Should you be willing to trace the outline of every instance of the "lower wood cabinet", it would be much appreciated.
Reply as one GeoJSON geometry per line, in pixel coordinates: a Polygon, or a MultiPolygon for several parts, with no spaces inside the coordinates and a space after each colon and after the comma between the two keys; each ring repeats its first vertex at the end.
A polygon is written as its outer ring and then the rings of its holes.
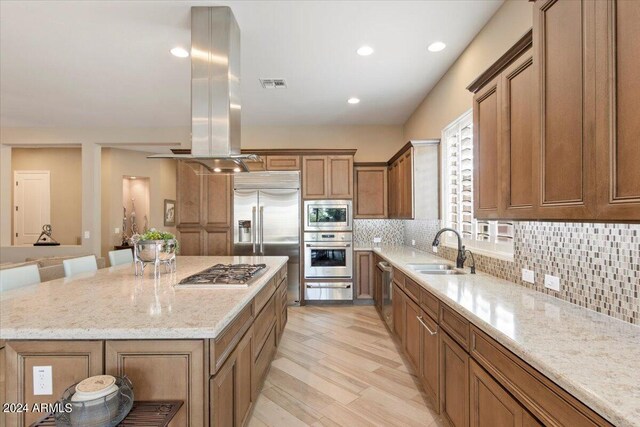
{"type": "Polygon", "coordinates": [[[354,251],[355,259],[355,288],[354,299],[369,300],[373,298],[372,279],[374,268],[372,251],[354,251]]]}
{"type": "Polygon", "coordinates": [[[420,325],[420,365],[417,372],[421,380],[427,394],[431,399],[434,407],[439,412],[440,391],[439,387],[440,371],[440,362],[439,327],[436,321],[427,315],[423,310],[419,319],[420,325]]]}
{"type": "Polygon", "coordinates": [[[377,256],[374,255],[373,280],[373,287],[372,294],[375,306],[380,313],[382,312],[382,289],[383,273],[381,269],[377,267],[377,266],[381,259],[377,256]]]}
{"type": "Polygon", "coordinates": [[[395,281],[392,285],[393,291],[392,306],[393,326],[393,330],[396,335],[404,345],[405,338],[404,329],[405,317],[404,313],[405,305],[404,299],[406,298],[400,288],[395,281]]]}
{"type": "Polygon", "coordinates": [[[415,371],[419,372],[420,368],[421,348],[420,342],[421,330],[421,326],[420,321],[421,311],[417,304],[408,297],[404,297],[404,320],[403,324],[405,337],[403,347],[408,358],[412,364],[415,371]]]}
{"type": "Polygon", "coordinates": [[[440,409],[441,415],[452,427],[465,427],[469,426],[469,368],[470,358],[466,351],[451,338],[445,332],[441,331],[440,336],[440,409]]]}
{"type": "Polygon", "coordinates": [[[252,389],[253,356],[252,351],[253,329],[251,328],[246,333],[232,354],[210,381],[210,405],[209,412],[210,426],[228,426],[239,427],[245,424],[253,406],[255,399],[252,389]]]}
{"type": "MultiPolygon", "coordinates": [[[[9,341],[5,343],[6,389],[6,402],[34,404],[39,403],[55,403],[68,387],[90,376],[102,374],[103,370],[103,341],[9,341]],[[53,381],[52,395],[36,395],[33,389],[33,370],[34,366],[51,366],[53,381]]],[[[20,426],[27,426],[41,418],[43,414],[32,412],[5,414],[7,427],[20,426]]]]}
{"type": "Polygon", "coordinates": [[[105,370],[107,374],[119,376],[128,375],[135,387],[134,393],[137,400],[180,400],[185,402],[169,426],[205,426],[204,388],[205,366],[204,342],[200,340],[114,340],[105,342],[105,370]]]}
{"type": "Polygon", "coordinates": [[[475,361],[471,360],[470,369],[470,427],[493,427],[497,426],[506,427],[524,427],[543,426],[538,421],[529,414],[523,406],[510,395],[481,367],[475,361]]]}

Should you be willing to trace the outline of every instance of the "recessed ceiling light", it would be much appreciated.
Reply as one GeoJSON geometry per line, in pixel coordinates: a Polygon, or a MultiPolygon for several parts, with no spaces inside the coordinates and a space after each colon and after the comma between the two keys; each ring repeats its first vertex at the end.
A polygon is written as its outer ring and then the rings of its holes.
{"type": "Polygon", "coordinates": [[[440,41],[437,41],[432,43],[428,46],[428,50],[431,52],[438,52],[443,50],[446,46],[446,44],[440,41]]]}
{"type": "Polygon", "coordinates": [[[365,45],[357,49],[357,54],[361,56],[367,56],[371,55],[374,51],[372,47],[365,45]]]}
{"type": "Polygon", "coordinates": [[[181,47],[175,47],[170,50],[171,54],[177,57],[181,58],[185,58],[189,56],[189,52],[183,48],[181,47]]]}
{"type": "Polygon", "coordinates": [[[222,171],[221,168],[214,168],[213,171],[217,173],[220,173],[222,171]]]}
{"type": "Polygon", "coordinates": [[[350,104],[358,104],[360,101],[360,99],[355,97],[352,97],[347,100],[347,102],[350,104]]]}

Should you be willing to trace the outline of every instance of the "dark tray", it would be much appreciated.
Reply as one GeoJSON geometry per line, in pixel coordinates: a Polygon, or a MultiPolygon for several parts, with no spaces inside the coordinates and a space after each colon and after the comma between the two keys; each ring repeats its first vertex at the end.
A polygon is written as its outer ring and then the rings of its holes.
{"type": "MultiPolygon", "coordinates": [[[[122,427],[140,426],[151,427],[166,427],[176,414],[183,404],[183,401],[134,401],[132,408],[127,417],[118,425],[122,427]]],[[[39,427],[43,426],[52,427],[56,426],[54,414],[49,414],[33,424],[29,427],[39,427]]]]}

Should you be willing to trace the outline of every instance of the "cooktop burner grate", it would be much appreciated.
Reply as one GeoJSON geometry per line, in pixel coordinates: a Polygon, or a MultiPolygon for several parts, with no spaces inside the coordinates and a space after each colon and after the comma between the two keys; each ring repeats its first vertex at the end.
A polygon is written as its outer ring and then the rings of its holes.
{"type": "Polygon", "coordinates": [[[228,285],[247,286],[248,282],[259,273],[266,268],[266,264],[217,264],[200,272],[185,278],[179,282],[179,285],[228,285]]]}

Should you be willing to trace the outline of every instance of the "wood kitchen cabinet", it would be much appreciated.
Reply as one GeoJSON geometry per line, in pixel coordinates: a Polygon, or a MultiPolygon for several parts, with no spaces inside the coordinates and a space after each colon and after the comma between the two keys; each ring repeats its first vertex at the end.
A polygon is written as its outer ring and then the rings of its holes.
{"type": "MultiPolygon", "coordinates": [[[[177,188],[176,201],[178,237],[181,245],[181,255],[229,255],[232,250],[233,193],[232,174],[197,175],[189,164],[179,161],[177,165],[177,188]]],[[[203,166],[195,166],[199,171],[203,173],[203,166]]]]}
{"type": "MultiPolygon", "coordinates": [[[[2,402],[25,403],[31,405],[38,403],[55,403],[68,387],[90,376],[103,374],[103,343],[99,341],[7,341],[4,350],[6,373],[6,399],[2,402]],[[52,378],[52,394],[44,395],[36,395],[33,389],[33,366],[51,366],[52,378]]],[[[43,414],[31,412],[5,413],[5,419],[7,427],[29,425],[41,418],[43,414]]]]}
{"type": "Polygon", "coordinates": [[[439,336],[439,330],[438,323],[430,317],[422,310],[418,319],[420,326],[420,335],[419,339],[420,347],[420,354],[419,369],[416,371],[422,382],[426,393],[430,398],[436,411],[439,411],[440,391],[439,387],[440,369],[439,357],[440,353],[439,336]]]}
{"type": "Polygon", "coordinates": [[[440,334],[440,412],[442,417],[453,427],[469,427],[469,356],[463,348],[459,345],[442,330],[440,334]]]}
{"type": "Polygon", "coordinates": [[[405,337],[404,330],[405,332],[405,317],[404,313],[405,307],[405,296],[397,282],[394,281],[392,284],[393,292],[392,305],[393,327],[393,331],[400,342],[404,345],[405,337]]]}
{"type": "Polygon", "coordinates": [[[296,155],[267,155],[265,161],[266,170],[271,171],[298,171],[301,169],[301,165],[300,156],[296,155]]]}
{"type": "Polygon", "coordinates": [[[597,215],[600,220],[640,221],[640,127],[638,123],[638,111],[640,111],[640,80],[637,75],[640,64],[640,2],[611,0],[595,2],[596,26],[596,87],[596,153],[597,215]]]}
{"type": "Polygon", "coordinates": [[[413,164],[413,146],[409,143],[389,161],[389,167],[388,171],[389,177],[388,193],[389,203],[389,218],[400,219],[413,219],[414,213],[414,196],[413,189],[414,185],[413,164]]]}
{"type": "Polygon", "coordinates": [[[382,292],[383,272],[380,268],[376,267],[381,260],[381,258],[374,254],[373,276],[373,285],[372,294],[374,302],[374,305],[378,311],[382,316],[382,292]]]}
{"type": "Polygon", "coordinates": [[[370,219],[381,218],[386,218],[388,215],[388,168],[386,163],[380,165],[366,164],[356,164],[354,167],[354,185],[355,189],[354,206],[354,218],[370,219]]]}
{"type": "Polygon", "coordinates": [[[303,156],[303,176],[302,180],[303,190],[302,194],[304,199],[353,199],[353,155],[323,155],[321,156],[303,156]]]}
{"type": "Polygon", "coordinates": [[[373,280],[374,268],[377,270],[373,263],[373,254],[369,251],[354,251],[355,259],[355,264],[356,268],[355,275],[355,284],[356,288],[354,296],[355,299],[366,300],[373,298],[373,285],[372,287],[373,280]]]}
{"type": "Polygon", "coordinates": [[[107,374],[118,376],[127,375],[135,386],[135,398],[139,400],[179,400],[185,402],[170,425],[175,426],[205,426],[204,388],[205,366],[204,342],[200,340],[110,340],[105,343],[105,370],[107,374]]]}
{"type": "Polygon", "coordinates": [[[420,321],[421,311],[418,305],[410,298],[407,296],[403,298],[404,304],[404,319],[403,323],[404,333],[403,348],[415,372],[420,372],[421,358],[421,347],[420,343],[421,331],[421,326],[420,321]]]}
{"type": "Polygon", "coordinates": [[[232,354],[214,376],[210,379],[210,407],[209,414],[211,427],[223,427],[227,426],[240,427],[245,425],[255,400],[252,391],[253,353],[252,349],[253,329],[251,328],[245,334],[232,354]]]}

